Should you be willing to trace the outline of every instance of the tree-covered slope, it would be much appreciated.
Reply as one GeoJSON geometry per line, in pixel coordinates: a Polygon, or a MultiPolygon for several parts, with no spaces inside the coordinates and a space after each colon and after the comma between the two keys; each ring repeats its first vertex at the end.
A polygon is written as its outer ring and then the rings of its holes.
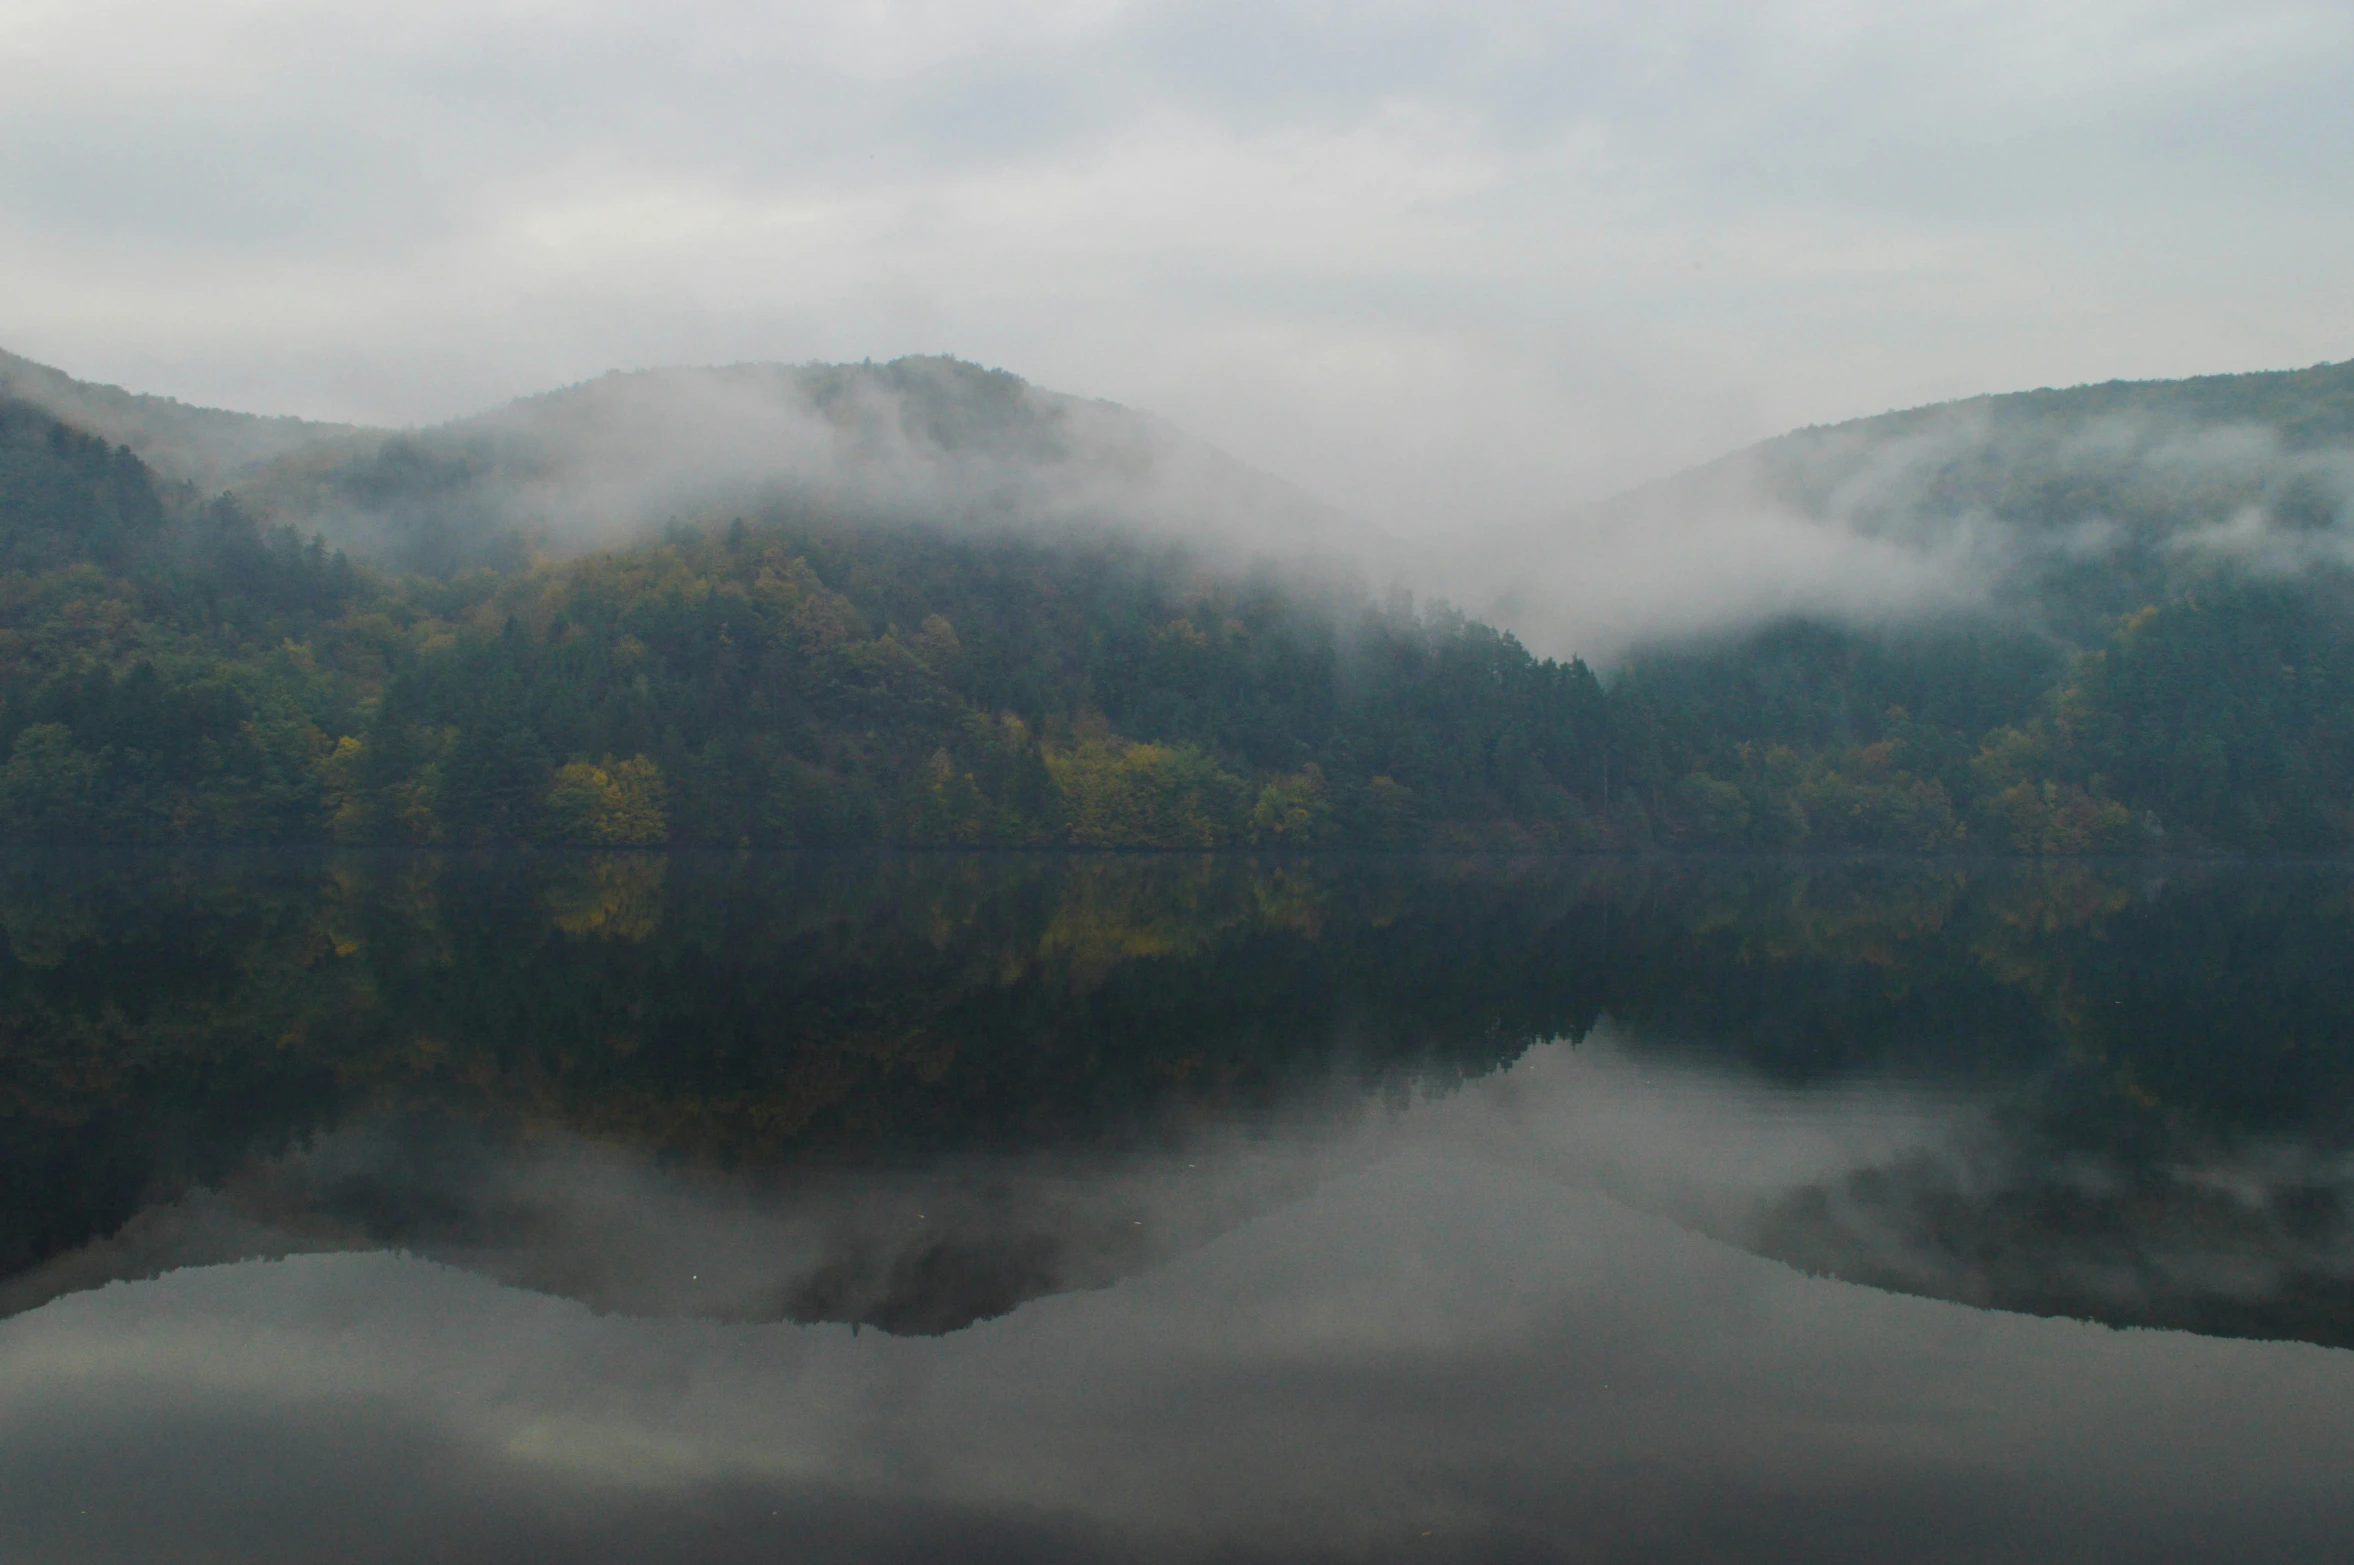
{"type": "MultiPolygon", "coordinates": [[[[205,501],[117,447],[20,403],[0,404],[0,835],[58,840],[908,844],[1874,848],[1913,851],[2337,850],[2354,845],[2354,583],[2341,559],[2342,504],[2295,511],[2274,467],[2251,466],[2254,499],[2218,528],[2192,524],[2224,501],[2183,488],[2151,527],[2146,582],[2124,554],[2083,564],[2121,611],[2046,573],[2007,598],[1872,626],[1797,616],[1734,635],[1646,647],[1603,683],[1581,661],[1538,658],[1507,632],[1322,572],[1247,564],[1248,551],[1121,506],[1151,486],[1088,490],[1072,474],[1122,471],[1104,438],[1025,383],[943,360],[599,383],[509,411],[487,434],[385,446],[328,486],[376,485],[379,518],[406,515],[411,570],[353,560],[232,496],[205,501]],[[679,400],[741,380],[760,388],[754,428],[775,434],[778,386],[816,417],[827,481],[681,488],[698,469],[679,400]],[[644,479],[610,514],[642,518],[653,494],[681,502],[660,532],[566,555],[532,553],[509,524],[528,500],[556,516],[633,473],[644,479]]],[[[1983,441],[1947,462],[1954,515],[1995,514],[2005,493],[2046,495],[2015,527],[2067,537],[2127,526],[1985,457],[1983,441]]],[[[1880,457],[1851,429],[1823,461],[1893,471],[1922,415],[1887,422],[1880,457]]],[[[2239,431],[2232,446],[2327,477],[2337,450],[2239,431]]],[[[2129,484],[2161,485],[2160,462],[2102,456],[2129,484]]]]}
{"type": "Polygon", "coordinates": [[[31,453],[0,494],[0,540],[18,566],[0,582],[0,831],[34,839],[785,844],[876,841],[1196,847],[1255,842],[1467,840],[1560,845],[1594,838],[1581,801],[1601,767],[1603,693],[1583,666],[1541,662],[1488,626],[1208,565],[1199,554],[1113,532],[1057,538],[816,514],[800,503],[584,558],[442,576],[389,577],[253,521],[236,505],[159,489],[134,457],[33,416],[11,448],[31,453]]]}
{"type": "Polygon", "coordinates": [[[1754,842],[1809,839],[1843,806],[1798,773],[1827,766],[1852,776],[1905,774],[1936,789],[1976,845],[2035,849],[2182,845],[2311,850],[2345,845],[2354,781],[2347,700],[2354,674],[2354,362],[2291,372],[2094,386],[1974,399],[1794,433],[1613,502],[1610,525],[1671,529],[1681,520],[1745,511],[1822,540],[1827,570],[1875,580],[1891,597],[1648,641],[1622,661],[1617,693],[1652,714],[1642,729],[1664,772],[1726,832],[1754,842]]]}

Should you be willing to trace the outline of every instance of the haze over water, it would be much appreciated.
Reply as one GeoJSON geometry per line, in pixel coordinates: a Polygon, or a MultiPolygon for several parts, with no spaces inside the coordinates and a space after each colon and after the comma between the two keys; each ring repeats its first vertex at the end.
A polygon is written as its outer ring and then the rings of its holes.
{"type": "Polygon", "coordinates": [[[192,856],[23,854],[0,865],[0,1552],[10,1559],[1025,1559],[2318,1558],[2354,1518],[2341,1463],[2354,1424],[2354,1064],[2344,868],[1902,862],[766,856],[192,856]]]}

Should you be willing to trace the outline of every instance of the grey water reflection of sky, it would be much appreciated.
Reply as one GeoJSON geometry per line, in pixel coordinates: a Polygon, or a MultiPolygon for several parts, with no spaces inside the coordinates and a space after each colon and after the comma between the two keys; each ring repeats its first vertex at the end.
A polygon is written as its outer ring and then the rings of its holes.
{"type": "Polygon", "coordinates": [[[2322,0],[1931,0],[1927,3],[1258,3],[696,0],[656,8],[597,0],[15,0],[0,19],[0,343],[88,376],[233,407],[376,420],[433,420],[619,366],[951,352],[1155,410],[1394,529],[1424,533],[1534,516],[1780,428],[1959,394],[2083,380],[2289,366],[2347,354],[2354,13],[2322,0]]]}
{"type": "MultiPolygon", "coordinates": [[[[412,1255],[347,1253],[199,1268],[68,1295],[0,1324],[0,1554],[16,1560],[968,1559],[2303,1559],[2327,1557],[2354,1527],[2342,1458],[2354,1433],[2354,1355],[2297,1344],[2230,1341],[1985,1312],[1808,1277],[1709,1240],[1640,1206],[1722,1212],[1789,1186],[1939,1147],[1967,1129],[1975,1110],[1945,1095],[1861,1082],[1814,1094],[1618,1056],[1605,1045],[1583,1054],[1556,1046],[1458,1095],[1397,1110],[1335,1106],[1282,1126],[1243,1127],[1107,1174],[1105,1196],[1157,1225],[1215,1205],[1227,1216],[1145,1269],[937,1337],[609,1314],[412,1255]]],[[[774,1235],[716,1208],[701,1243],[774,1235]]],[[[612,1182],[585,1195],[609,1217],[631,1198],[612,1182]]]]}

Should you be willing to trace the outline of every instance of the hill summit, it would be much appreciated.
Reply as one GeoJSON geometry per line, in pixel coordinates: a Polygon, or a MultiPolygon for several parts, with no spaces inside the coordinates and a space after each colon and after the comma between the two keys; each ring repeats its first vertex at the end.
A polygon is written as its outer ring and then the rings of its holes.
{"type": "Polygon", "coordinates": [[[25,360],[0,356],[0,390],[73,427],[127,446],[166,479],[189,482],[205,497],[224,490],[264,524],[283,525],[399,568],[433,573],[645,541],[667,525],[703,523],[780,505],[868,525],[945,525],[979,533],[1122,531],[1242,557],[1338,555],[1356,530],[1330,507],[1155,418],[1110,403],[1045,391],[1009,373],[942,356],[857,364],[757,364],[616,372],[426,429],[394,431],[223,412],[86,384],[25,360]]]}

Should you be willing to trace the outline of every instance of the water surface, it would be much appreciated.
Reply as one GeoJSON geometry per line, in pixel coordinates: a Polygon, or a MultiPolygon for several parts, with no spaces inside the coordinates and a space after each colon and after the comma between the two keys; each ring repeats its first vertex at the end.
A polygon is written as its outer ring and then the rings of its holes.
{"type": "Polygon", "coordinates": [[[9,1559],[1651,1559],[2316,1558],[2354,1538],[2354,1225],[2354,881],[2346,867],[977,857],[337,857],[21,856],[0,871],[0,1556],[9,1559]]]}

